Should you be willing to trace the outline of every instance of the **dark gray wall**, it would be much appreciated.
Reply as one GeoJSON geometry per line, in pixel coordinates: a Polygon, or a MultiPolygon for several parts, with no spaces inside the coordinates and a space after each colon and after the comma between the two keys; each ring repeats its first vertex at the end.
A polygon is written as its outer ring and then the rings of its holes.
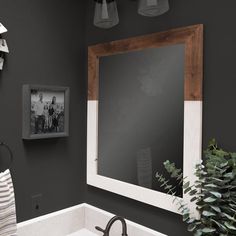
{"type": "Polygon", "coordinates": [[[0,72],[0,105],[1,109],[0,128],[0,138],[6,141],[13,149],[15,159],[12,171],[16,195],[18,222],[31,218],[31,195],[43,193],[42,214],[61,209],[85,201],[114,213],[124,215],[129,219],[168,234],[182,236],[187,234],[180,216],[101,190],[86,186],[85,172],[86,150],[86,86],[84,44],[84,28],[87,23],[87,43],[92,44],[160,31],[176,27],[200,23],[205,24],[204,83],[204,104],[203,129],[204,147],[210,137],[216,137],[220,144],[229,150],[235,150],[235,127],[236,113],[234,108],[236,99],[235,89],[236,85],[235,72],[236,33],[235,28],[236,17],[235,13],[236,5],[236,0],[229,0],[224,4],[219,0],[180,0],[176,1],[170,0],[171,10],[167,14],[157,18],[150,19],[137,15],[135,2],[124,0],[118,0],[120,24],[111,30],[99,30],[92,25],[93,7],[92,0],[81,1],[77,0],[64,1],[28,0],[0,0],[0,20],[10,30],[6,35],[11,52],[7,57],[7,62],[3,72],[0,72]],[[70,137],[65,139],[57,139],[23,142],[21,138],[21,88],[24,83],[58,85],[71,87],[71,98],[70,137]],[[86,2],[88,3],[87,21],[84,14],[86,2]]]}
{"type": "Polygon", "coordinates": [[[14,153],[14,162],[12,170],[16,196],[18,222],[32,218],[31,209],[31,195],[42,193],[41,214],[47,213],[71,206],[84,201],[85,172],[86,112],[86,94],[85,63],[85,26],[84,22],[85,14],[85,1],[72,0],[68,1],[49,0],[17,0],[13,1],[5,0],[0,0],[0,21],[8,28],[9,32],[5,34],[10,50],[4,69],[0,74],[0,138],[10,145],[14,153]],[[67,86],[71,87],[71,95],[70,137],[66,138],[30,141],[22,141],[21,136],[22,118],[22,108],[21,104],[23,84],[39,84],[46,85],[67,86]]]}
{"type": "MultiPolygon", "coordinates": [[[[204,148],[211,137],[215,137],[222,146],[229,150],[236,150],[235,146],[236,112],[235,106],[236,96],[235,89],[236,85],[235,72],[236,34],[235,27],[236,17],[235,13],[236,5],[236,0],[227,0],[223,5],[221,0],[177,0],[170,0],[171,10],[166,14],[157,18],[145,18],[137,14],[137,4],[135,1],[117,0],[118,4],[120,20],[120,24],[109,30],[101,30],[94,27],[92,23],[93,17],[93,2],[89,1],[87,20],[87,45],[104,42],[166,30],[172,28],[194,24],[203,23],[205,27],[204,46],[204,104],[203,127],[203,136],[204,148]]],[[[163,210],[158,209],[108,192],[91,187],[87,187],[86,198],[88,203],[98,206],[117,214],[123,215],[132,220],[158,230],[169,235],[179,235],[177,236],[189,235],[186,231],[185,226],[181,221],[181,217],[163,210]]]]}

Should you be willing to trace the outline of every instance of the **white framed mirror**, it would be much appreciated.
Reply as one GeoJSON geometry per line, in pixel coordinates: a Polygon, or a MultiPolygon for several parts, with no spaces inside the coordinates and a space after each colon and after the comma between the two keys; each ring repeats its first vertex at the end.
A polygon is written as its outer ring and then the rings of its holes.
{"type": "MultiPolygon", "coordinates": [[[[194,171],[195,165],[200,162],[202,151],[202,91],[203,69],[203,25],[195,25],[153,34],[90,46],[88,50],[88,102],[87,135],[87,184],[173,212],[178,213],[178,206],[173,203],[173,197],[160,189],[155,178],[155,172],[164,172],[163,162],[167,159],[177,163],[191,182],[195,180],[194,171]]],[[[177,198],[183,198],[193,209],[194,205],[180,189],[177,198]]]]}

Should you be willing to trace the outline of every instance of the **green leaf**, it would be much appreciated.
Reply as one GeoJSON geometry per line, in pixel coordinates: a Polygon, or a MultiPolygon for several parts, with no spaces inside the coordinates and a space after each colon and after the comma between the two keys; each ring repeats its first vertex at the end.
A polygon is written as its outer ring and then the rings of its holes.
{"type": "Polygon", "coordinates": [[[222,224],[213,219],[210,220],[213,222],[220,228],[224,231],[227,231],[227,228],[222,224]]]}
{"type": "Polygon", "coordinates": [[[191,218],[190,211],[186,205],[177,198],[173,196],[173,200],[179,209],[183,216],[183,220],[188,224],[188,231],[193,232],[194,236],[208,236],[217,235],[221,236],[236,235],[236,158],[236,153],[230,153],[218,148],[215,138],[209,144],[208,149],[204,151],[205,157],[205,165],[201,164],[196,164],[195,174],[197,178],[192,187],[186,176],[184,177],[181,169],[177,169],[175,164],[167,160],[164,164],[165,168],[171,177],[175,178],[177,184],[171,187],[170,183],[164,176],[157,173],[157,180],[169,194],[176,192],[176,186],[180,186],[183,188],[183,192],[189,195],[193,202],[194,200],[201,215],[201,220],[191,218]]]}
{"type": "Polygon", "coordinates": [[[220,166],[222,168],[227,166],[228,164],[228,162],[223,162],[225,163],[221,163],[220,166]]]}
{"type": "Polygon", "coordinates": [[[215,138],[213,138],[209,141],[208,145],[208,149],[214,148],[213,149],[217,148],[217,143],[215,138]]]}
{"type": "Polygon", "coordinates": [[[187,213],[188,214],[184,214],[183,217],[183,221],[185,221],[189,219],[189,214],[187,213]]]}
{"type": "Polygon", "coordinates": [[[224,223],[224,224],[228,229],[232,230],[236,230],[236,227],[231,224],[227,222],[224,223]]]}
{"type": "Polygon", "coordinates": [[[207,227],[206,227],[202,229],[202,232],[205,233],[211,233],[216,231],[216,229],[207,227]]]}
{"type": "Polygon", "coordinates": [[[172,188],[172,185],[167,185],[163,188],[166,190],[168,190],[172,188]]]}
{"type": "Polygon", "coordinates": [[[179,211],[185,207],[185,205],[180,205],[180,207],[178,208],[178,212],[179,211]]]}
{"type": "Polygon", "coordinates": [[[202,231],[200,229],[198,230],[194,233],[194,236],[201,236],[202,235],[202,231]]]}
{"type": "Polygon", "coordinates": [[[167,181],[164,181],[160,187],[162,187],[166,185],[169,181],[170,180],[165,180],[167,181]]]}
{"type": "Polygon", "coordinates": [[[236,218],[231,216],[230,215],[226,213],[222,213],[222,216],[224,216],[230,220],[231,221],[232,221],[236,222],[236,218]]]}
{"type": "Polygon", "coordinates": [[[233,172],[229,172],[231,173],[228,173],[224,175],[223,176],[223,177],[233,179],[235,176],[233,172]]]}
{"type": "Polygon", "coordinates": [[[189,224],[190,224],[196,221],[195,220],[194,218],[190,218],[190,219],[185,222],[189,224]]]}
{"type": "Polygon", "coordinates": [[[205,185],[204,186],[204,187],[217,188],[218,188],[218,186],[214,184],[207,184],[205,185]]]}
{"type": "Polygon", "coordinates": [[[221,212],[221,211],[220,207],[216,206],[210,206],[213,210],[219,213],[221,212]]]}
{"type": "Polygon", "coordinates": [[[189,187],[190,186],[190,182],[189,181],[187,182],[183,185],[183,189],[185,189],[189,187]]]}
{"type": "Polygon", "coordinates": [[[176,187],[175,186],[173,187],[167,191],[167,194],[171,194],[172,196],[176,194],[176,190],[175,192],[176,187]]]}
{"type": "Polygon", "coordinates": [[[208,217],[213,216],[217,215],[216,214],[209,211],[204,211],[203,210],[202,215],[208,217]]]}
{"type": "Polygon", "coordinates": [[[230,207],[235,208],[236,208],[236,204],[229,204],[230,207]]]}
{"type": "Polygon", "coordinates": [[[201,206],[197,206],[197,210],[201,210],[203,208],[207,206],[208,205],[203,205],[201,206]]]}
{"type": "Polygon", "coordinates": [[[196,197],[194,197],[189,200],[192,202],[193,202],[197,200],[199,198],[196,197]]]}
{"type": "Polygon", "coordinates": [[[189,187],[184,190],[184,194],[189,193],[187,192],[191,191],[191,187],[189,187]]]}
{"type": "Polygon", "coordinates": [[[210,191],[211,194],[218,198],[221,198],[223,196],[218,192],[216,192],[210,191]]]}
{"type": "Polygon", "coordinates": [[[227,155],[228,155],[228,153],[221,149],[219,150],[215,150],[215,154],[218,156],[223,158],[224,157],[227,155]]]}
{"type": "Polygon", "coordinates": [[[193,191],[192,189],[189,193],[190,196],[196,195],[195,194],[198,192],[195,188],[193,191]]]}
{"type": "Polygon", "coordinates": [[[189,232],[193,232],[196,228],[197,225],[193,223],[189,225],[187,229],[188,229],[189,232]]]}
{"type": "Polygon", "coordinates": [[[186,207],[185,207],[182,212],[183,216],[184,214],[188,214],[189,215],[190,210],[186,207]]]}
{"type": "Polygon", "coordinates": [[[212,197],[209,197],[203,200],[203,201],[207,203],[215,202],[217,199],[212,197]]]}
{"type": "Polygon", "coordinates": [[[210,177],[210,179],[211,179],[218,182],[222,182],[224,181],[220,179],[215,177],[210,177]]]}

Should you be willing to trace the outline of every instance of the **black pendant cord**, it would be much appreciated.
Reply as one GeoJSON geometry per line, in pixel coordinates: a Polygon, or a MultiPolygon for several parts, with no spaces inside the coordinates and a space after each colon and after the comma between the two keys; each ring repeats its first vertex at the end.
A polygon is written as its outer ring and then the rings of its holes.
{"type": "Polygon", "coordinates": [[[10,148],[6,143],[2,142],[0,142],[0,146],[5,147],[9,153],[10,157],[10,161],[9,170],[11,168],[13,161],[13,154],[10,148]]]}

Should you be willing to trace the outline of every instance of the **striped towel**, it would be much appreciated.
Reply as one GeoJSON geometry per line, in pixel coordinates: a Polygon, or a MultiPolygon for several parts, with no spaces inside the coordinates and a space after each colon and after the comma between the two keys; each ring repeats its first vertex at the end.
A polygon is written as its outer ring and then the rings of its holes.
{"type": "Polygon", "coordinates": [[[16,218],[15,201],[13,185],[11,175],[9,170],[5,170],[7,171],[0,173],[0,236],[16,236],[16,231],[17,229],[16,218]]]}

